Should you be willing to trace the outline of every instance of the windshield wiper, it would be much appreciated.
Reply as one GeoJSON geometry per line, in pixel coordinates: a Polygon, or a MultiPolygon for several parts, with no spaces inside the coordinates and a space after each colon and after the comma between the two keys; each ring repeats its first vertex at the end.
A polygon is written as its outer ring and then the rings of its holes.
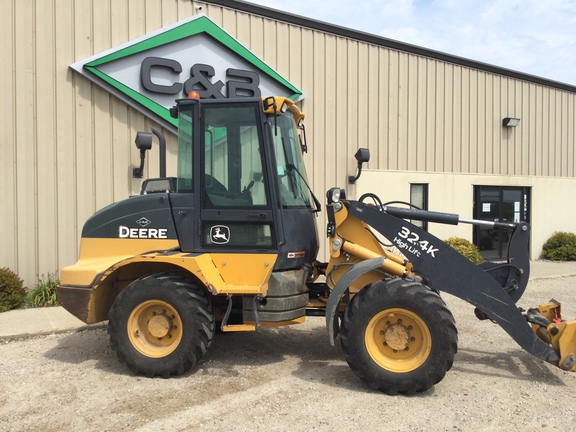
{"type": "Polygon", "coordinates": [[[287,163],[287,167],[289,171],[289,172],[294,171],[298,174],[307,188],[311,195],[314,201],[316,208],[313,212],[320,212],[321,210],[321,205],[319,201],[314,194],[312,190],[308,184],[306,180],[295,165],[291,163],[287,163]]]}

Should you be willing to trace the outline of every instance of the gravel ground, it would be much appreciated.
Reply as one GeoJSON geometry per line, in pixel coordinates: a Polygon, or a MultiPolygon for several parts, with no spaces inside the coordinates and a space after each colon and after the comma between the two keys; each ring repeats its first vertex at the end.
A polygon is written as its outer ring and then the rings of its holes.
{"type": "MultiPolygon", "coordinates": [[[[453,367],[442,381],[428,392],[414,396],[387,396],[366,387],[350,370],[339,347],[330,347],[322,318],[309,318],[304,325],[275,329],[264,329],[255,333],[218,334],[208,354],[195,370],[177,378],[166,379],[135,376],[116,360],[104,329],[40,337],[0,343],[0,431],[223,431],[322,431],[345,430],[449,431],[490,430],[522,431],[543,430],[575,430],[576,408],[573,402],[576,374],[564,372],[529,355],[519,348],[499,326],[475,318],[470,305],[452,297],[444,297],[455,316],[459,332],[459,350],[453,367]]],[[[576,318],[575,277],[531,281],[518,306],[527,307],[555,298],[563,302],[564,319],[576,318]]]]}

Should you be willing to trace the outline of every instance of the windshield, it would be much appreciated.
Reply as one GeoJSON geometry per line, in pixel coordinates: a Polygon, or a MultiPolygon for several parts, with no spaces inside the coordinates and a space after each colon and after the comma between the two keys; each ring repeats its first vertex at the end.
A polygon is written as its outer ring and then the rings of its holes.
{"type": "Polygon", "coordinates": [[[312,202],[305,168],[300,143],[299,130],[296,125],[293,114],[288,110],[284,115],[275,117],[271,116],[269,120],[272,127],[272,133],[274,140],[274,148],[277,165],[277,173],[279,181],[280,193],[283,206],[287,208],[294,207],[311,207],[312,202]]]}

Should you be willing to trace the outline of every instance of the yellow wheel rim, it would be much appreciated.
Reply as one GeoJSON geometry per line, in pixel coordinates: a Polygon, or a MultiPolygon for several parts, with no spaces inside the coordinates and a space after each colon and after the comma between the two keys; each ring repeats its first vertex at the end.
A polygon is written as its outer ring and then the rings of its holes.
{"type": "Polygon", "coordinates": [[[429,328],[418,315],[408,310],[400,308],[392,308],[381,311],[370,320],[365,333],[365,344],[369,354],[373,361],[386,370],[396,373],[406,373],[414,370],[421,366],[428,359],[432,346],[432,340],[429,328]]]}
{"type": "Polygon", "coordinates": [[[133,310],[128,319],[127,328],[129,338],[134,348],[147,357],[156,358],[164,357],[172,353],[179,345],[181,341],[183,328],[180,316],[176,310],[169,304],[160,300],[149,300],[140,304],[133,310]]]}

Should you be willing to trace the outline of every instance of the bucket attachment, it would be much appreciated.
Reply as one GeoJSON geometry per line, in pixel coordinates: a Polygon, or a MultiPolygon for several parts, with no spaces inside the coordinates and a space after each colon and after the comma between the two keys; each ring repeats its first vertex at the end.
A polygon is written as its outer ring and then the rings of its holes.
{"type": "Polygon", "coordinates": [[[564,370],[576,372],[576,320],[568,321],[563,320],[561,314],[561,304],[557,301],[553,299],[546,303],[539,305],[537,308],[529,309],[526,315],[527,320],[531,325],[533,330],[539,338],[554,348],[558,352],[560,357],[557,366],[564,370]]]}

